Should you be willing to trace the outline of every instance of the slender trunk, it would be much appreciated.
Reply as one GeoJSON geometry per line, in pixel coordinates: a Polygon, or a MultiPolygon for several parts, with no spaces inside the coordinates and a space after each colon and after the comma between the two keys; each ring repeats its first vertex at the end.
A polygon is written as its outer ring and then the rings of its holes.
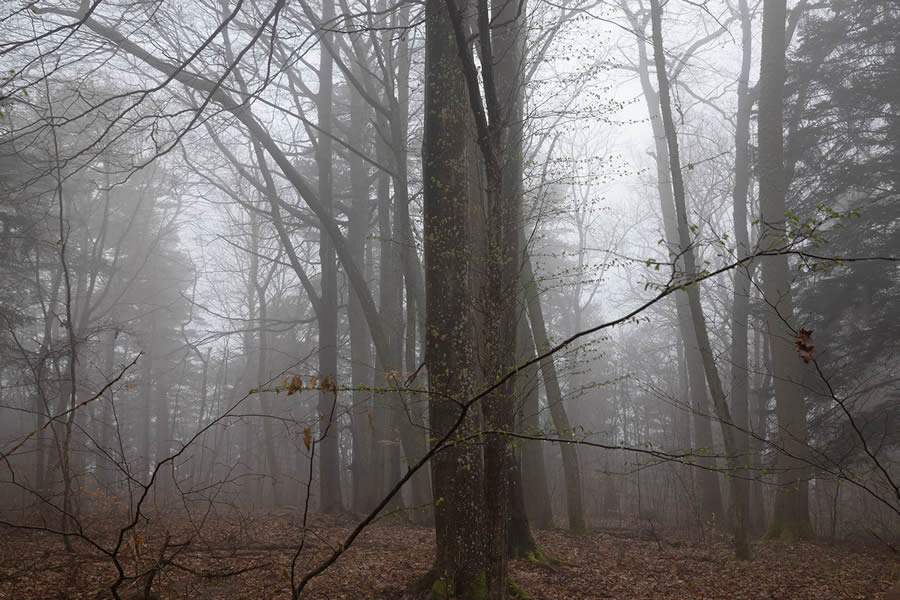
{"type": "MultiPolygon", "coordinates": [[[[173,465],[168,462],[165,467],[160,467],[161,462],[170,456],[170,450],[171,430],[168,391],[168,374],[164,372],[159,374],[157,378],[153,400],[155,407],[155,436],[154,445],[155,469],[161,469],[157,477],[157,497],[164,502],[168,502],[172,491],[173,465]]],[[[155,331],[158,326],[155,317],[152,323],[155,331]]],[[[158,332],[154,331],[153,337],[158,337],[158,332]]]]}
{"type": "MultiPolygon", "coordinates": [[[[694,450],[697,454],[696,462],[704,467],[694,473],[699,488],[700,500],[700,514],[707,519],[712,519],[722,514],[722,500],[717,476],[715,472],[716,460],[703,456],[713,451],[712,425],[709,416],[709,399],[697,337],[692,321],[686,292],[681,291],[674,294],[679,332],[684,348],[690,404],[693,418],[694,450]]],[[[638,71],[643,93],[649,111],[655,146],[655,160],[657,175],[657,183],[666,241],[670,257],[678,256],[679,239],[675,205],[669,172],[669,152],[659,107],[659,95],[650,80],[650,63],[644,42],[640,40],[638,71]]]]}
{"type": "MultiPolygon", "coordinates": [[[[58,300],[62,279],[62,268],[55,269],[51,282],[49,296],[41,302],[43,316],[42,321],[44,325],[42,339],[38,356],[38,365],[34,372],[36,393],[35,400],[35,413],[37,417],[37,428],[40,429],[54,413],[50,403],[46,380],[49,379],[48,366],[53,345],[53,320],[50,313],[50,307],[54,306],[58,300]]],[[[37,437],[38,450],[37,454],[35,480],[37,484],[37,489],[46,491],[50,484],[47,478],[47,452],[48,438],[52,438],[58,453],[61,449],[57,426],[50,426],[49,432],[41,431],[37,437]]],[[[36,248],[35,265],[41,265],[40,247],[36,248]]],[[[41,276],[36,267],[35,279],[39,282],[41,276]]]]}
{"type": "MultiPolygon", "coordinates": [[[[547,479],[542,442],[535,440],[524,440],[519,444],[521,460],[522,477],[527,483],[527,491],[524,495],[525,507],[529,519],[537,529],[547,529],[552,527],[553,515],[547,479]]],[[[519,378],[516,398],[520,399],[517,414],[521,415],[518,430],[527,435],[539,436],[541,432],[539,420],[538,364],[534,364],[525,369],[524,376],[519,378]]],[[[532,333],[526,315],[522,314],[519,319],[518,352],[518,362],[521,363],[534,357],[536,352],[532,333]]]]}
{"type": "MultiPolygon", "coordinates": [[[[736,257],[742,261],[749,255],[750,245],[748,230],[747,207],[750,182],[750,166],[749,149],[752,100],[749,91],[749,78],[752,60],[752,22],[747,0],[739,0],[742,36],[742,61],[737,93],[738,97],[735,138],[735,179],[733,191],[733,216],[735,232],[736,257]]],[[[731,402],[735,424],[741,431],[735,431],[737,453],[746,455],[749,450],[749,389],[748,323],[749,318],[751,285],[749,267],[742,266],[734,271],[734,287],[732,321],[732,379],[731,402]]],[[[741,478],[736,486],[742,497],[736,500],[746,506],[747,523],[743,526],[751,532],[749,481],[741,478]]]]}
{"type": "MultiPolygon", "coordinates": [[[[397,47],[396,99],[391,102],[389,125],[391,140],[391,155],[395,175],[393,179],[394,201],[392,216],[392,237],[396,253],[397,264],[402,270],[406,293],[406,368],[411,372],[417,368],[415,354],[416,326],[419,322],[424,328],[424,314],[417,312],[417,301],[424,302],[423,282],[409,215],[409,191],[407,163],[409,108],[409,82],[410,60],[408,41],[405,35],[400,41],[393,41],[394,35],[391,31],[385,31],[383,37],[383,48],[397,47]]],[[[408,465],[418,461],[426,452],[425,419],[421,404],[414,395],[407,393],[401,399],[403,404],[397,413],[398,425],[403,442],[403,448],[408,465]]],[[[429,468],[424,468],[415,474],[411,482],[411,493],[412,505],[416,510],[410,514],[414,521],[423,524],[430,523],[431,485],[429,468]]],[[[399,9],[398,25],[401,29],[408,26],[409,16],[409,5],[404,5],[399,9]]],[[[397,281],[397,307],[402,305],[400,285],[397,281]]],[[[398,351],[402,346],[399,336],[396,341],[398,351]]]]}
{"type": "Polygon", "coordinates": [[[142,391],[142,414],[140,440],[140,452],[137,459],[141,469],[142,479],[148,478],[151,468],[151,432],[154,379],[155,374],[154,365],[156,354],[155,328],[152,323],[154,318],[151,313],[150,317],[151,323],[144,325],[148,328],[143,333],[144,337],[143,352],[144,371],[141,379],[142,391]]]}
{"type": "Polygon", "coordinates": [[[741,477],[746,476],[746,454],[740,454],[737,449],[736,432],[710,344],[697,282],[690,281],[697,273],[696,261],[690,237],[690,228],[688,223],[684,185],[682,177],[677,137],[671,110],[661,26],[661,12],[659,0],[651,0],[651,14],[654,55],[658,81],[660,105],[669,151],[671,178],[677,218],[679,241],[687,282],[686,289],[691,314],[707,381],[718,419],[721,424],[729,471],[740,476],[729,477],[730,485],[729,491],[730,511],[735,525],[735,556],[740,559],[750,559],[750,549],[747,531],[747,507],[744,501],[746,495],[741,477]]]}
{"type": "MultiPolygon", "coordinates": [[[[567,512],[570,531],[581,533],[586,531],[583,508],[582,487],[577,448],[574,443],[561,442],[561,450],[566,490],[567,512]]],[[[559,438],[574,440],[574,433],[569,422],[568,417],[562,402],[562,395],[554,362],[552,356],[539,361],[546,392],[549,410],[559,438]]],[[[522,281],[524,286],[528,315],[538,353],[546,352],[551,346],[545,324],[530,257],[526,255],[522,267],[522,281]]]]}
{"type": "MultiPolygon", "coordinates": [[[[353,478],[352,508],[355,513],[368,513],[376,499],[374,486],[371,447],[373,442],[372,429],[370,418],[374,418],[370,401],[371,393],[365,389],[371,382],[372,374],[369,335],[358,292],[350,285],[348,317],[350,327],[352,396],[351,420],[353,451],[351,466],[353,478]]],[[[348,243],[354,262],[363,265],[368,224],[369,198],[368,170],[359,156],[351,153],[349,159],[351,186],[351,206],[349,216],[348,243]]],[[[362,147],[365,134],[368,113],[358,92],[351,88],[351,119],[350,142],[355,147],[362,147]]]]}
{"type": "MultiPolygon", "coordinates": [[[[318,315],[319,329],[319,377],[337,377],[337,269],[334,242],[329,234],[324,229],[320,232],[319,251],[321,266],[321,310],[318,315]]],[[[340,466],[338,428],[335,420],[339,413],[336,395],[325,389],[319,392],[318,410],[321,441],[319,445],[319,474],[321,490],[320,507],[323,512],[335,514],[343,510],[340,480],[340,466]]],[[[322,132],[317,139],[316,158],[318,173],[318,196],[329,219],[333,217],[332,144],[330,135],[332,116],[332,86],[333,60],[331,54],[323,49],[320,53],[319,76],[319,88],[316,98],[318,125],[322,132]]],[[[324,0],[322,4],[322,21],[329,24],[334,16],[334,0],[324,0]]],[[[332,32],[325,30],[322,34],[329,44],[332,32]]]]}
{"type": "Polygon", "coordinates": [[[765,471],[762,461],[763,452],[766,446],[767,432],[767,416],[769,408],[768,403],[770,396],[768,390],[771,380],[771,373],[765,367],[769,361],[769,347],[767,340],[762,332],[763,324],[755,328],[754,343],[755,369],[761,372],[751,396],[752,402],[752,412],[756,417],[755,423],[752,424],[754,436],[751,437],[749,448],[751,455],[751,470],[755,474],[754,480],[751,484],[750,511],[751,532],[755,535],[761,535],[765,528],[766,513],[763,493],[768,487],[761,476],[765,471]]]}
{"type": "MultiPolygon", "coordinates": [[[[104,492],[109,493],[109,487],[112,481],[112,475],[114,468],[109,459],[104,453],[115,456],[115,452],[111,446],[112,441],[111,434],[114,425],[112,421],[112,404],[114,397],[113,391],[109,390],[103,397],[98,439],[102,450],[97,457],[97,479],[104,492]]],[[[103,368],[102,372],[105,379],[114,377],[113,371],[115,367],[114,363],[117,332],[116,328],[110,327],[105,333],[103,344],[103,368]]]]}
{"type": "MultiPolygon", "coordinates": [[[[399,369],[402,354],[402,295],[399,265],[399,252],[393,237],[394,233],[391,224],[391,210],[390,177],[382,172],[377,179],[377,208],[380,257],[379,272],[379,306],[388,341],[389,355],[377,357],[374,387],[383,390],[375,394],[375,401],[378,408],[376,422],[376,451],[378,464],[377,481],[377,498],[383,497],[394,484],[399,473],[400,450],[396,438],[407,430],[409,425],[400,395],[396,388],[400,374],[399,369]],[[392,369],[387,365],[397,365],[397,369],[392,369]]],[[[376,157],[379,162],[386,160],[390,153],[380,139],[376,144],[376,157]]],[[[395,509],[403,504],[399,494],[393,498],[389,508],[395,509]]]]}
{"type": "MultiPolygon", "coordinates": [[[[273,397],[271,392],[259,392],[259,401],[261,407],[265,454],[267,465],[267,471],[271,487],[271,501],[274,506],[280,506],[282,502],[280,495],[281,484],[279,464],[275,447],[275,436],[271,418],[273,397]]],[[[268,308],[266,296],[266,287],[255,281],[257,286],[258,316],[257,325],[259,329],[258,335],[259,345],[257,356],[257,373],[256,377],[257,385],[262,385],[268,379],[269,339],[266,327],[268,308]]]]}

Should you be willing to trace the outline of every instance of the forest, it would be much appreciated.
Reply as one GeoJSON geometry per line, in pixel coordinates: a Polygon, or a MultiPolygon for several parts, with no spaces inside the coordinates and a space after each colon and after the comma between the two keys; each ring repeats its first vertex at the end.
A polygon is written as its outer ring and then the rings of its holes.
{"type": "Polygon", "coordinates": [[[483,600],[900,598],[900,0],[6,0],[0,4],[0,599],[328,599],[483,600]]]}

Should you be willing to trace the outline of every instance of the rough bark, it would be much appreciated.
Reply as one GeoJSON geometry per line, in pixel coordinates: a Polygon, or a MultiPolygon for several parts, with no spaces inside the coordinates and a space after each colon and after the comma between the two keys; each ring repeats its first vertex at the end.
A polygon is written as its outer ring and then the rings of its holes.
{"type": "MultiPolygon", "coordinates": [[[[456,46],[445,0],[426,0],[426,54],[423,156],[426,316],[425,357],[429,372],[429,406],[433,438],[448,432],[460,415],[460,404],[475,390],[472,305],[468,256],[470,246],[468,180],[466,153],[469,118],[465,82],[456,55],[456,46]]],[[[436,552],[434,568],[425,581],[435,597],[449,597],[454,594],[474,600],[486,597],[487,560],[481,510],[484,473],[480,446],[464,439],[481,428],[476,411],[471,411],[454,444],[435,455],[432,461],[432,484],[435,503],[436,552]]]]}
{"type": "MultiPolygon", "coordinates": [[[[486,338],[495,342],[488,347],[490,359],[488,363],[492,375],[505,374],[516,367],[518,350],[517,338],[521,313],[519,277],[521,208],[523,195],[524,69],[527,6],[525,2],[502,2],[492,4],[491,22],[498,24],[491,29],[493,49],[490,60],[493,64],[498,110],[491,115],[491,125],[499,130],[497,138],[499,146],[495,153],[498,158],[500,171],[494,181],[488,180],[489,218],[489,289],[485,293],[486,298],[493,295],[486,338]]],[[[497,494],[495,507],[499,515],[508,514],[504,531],[497,530],[497,535],[505,535],[506,555],[512,557],[541,555],[531,533],[525,506],[520,454],[511,445],[511,440],[497,437],[495,450],[497,457],[487,456],[486,475],[489,479],[494,466],[508,477],[506,495],[497,494]]],[[[490,401],[484,405],[495,414],[486,414],[487,419],[494,418],[503,430],[514,431],[517,404],[516,381],[511,379],[500,391],[493,408],[490,401]]],[[[503,587],[494,594],[501,598],[506,592],[506,562],[497,560],[494,568],[498,576],[497,585],[503,587]]],[[[481,36],[487,31],[483,24],[487,8],[481,8],[481,36]]],[[[485,96],[490,110],[491,93],[486,89],[485,96]]],[[[482,43],[482,57],[488,56],[482,43]]],[[[487,489],[489,501],[494,489],[487,489]]]]}

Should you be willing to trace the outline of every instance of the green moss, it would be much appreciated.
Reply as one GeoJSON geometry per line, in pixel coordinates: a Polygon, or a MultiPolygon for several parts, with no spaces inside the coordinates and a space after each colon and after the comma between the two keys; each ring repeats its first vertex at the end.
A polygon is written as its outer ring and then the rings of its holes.
{"type": "Polygon", "coordinates": [[[410,586],[411,591],[417,596],[423,595],[432,591],[432,588],[436,581],[441,578],[440,573],[433,568],[410,586]]]}
{"type": "Polygon", "coordinates": [[[562,564],[561,561],[547,554],[538,547],[536,545],[534,551],[525,553],[524,558],[533,563],[553,567],[562,564]]]}
{"type": "Polygon", "coordinates": [[[453,595],[454,589],[452,581],[446,578],[436,578],[431,587],[431,597],[435,600],[447,600],[453,595]]]}
{"type": "Polygon", "coordinates": [[[459,593],[464,600],[485,600],[488,596],[488,592],[486,574],[482,569],[472,574],[459,584],[459,593]]]}
{"type": "Polygon", "coordinates": [[[515,600],[534,600],[534,597],[514,582],[509,581],[508,586],[508,591],[511,598],[515,600]]]}
{"type": "Polygon", "coordinates": [[[462,600],[485,600],[488,596],[486,576],[485,571],[477,571],[459,579],[446,577],[434,572],[430,572],[416,584],[415,588],[419,593],[430,592],[429,600],[449,600],[453,598],[458,598],[462,600]]]}

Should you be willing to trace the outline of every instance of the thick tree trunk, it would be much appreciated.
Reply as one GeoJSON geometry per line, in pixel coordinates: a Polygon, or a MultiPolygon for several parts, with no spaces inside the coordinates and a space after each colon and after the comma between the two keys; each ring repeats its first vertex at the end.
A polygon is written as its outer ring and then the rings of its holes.
{"type": "MultiPolygon", "coordinates": [[[[492,5],[491,21],[500,24],[492,30],[496,93],[501,110],[494,114],[499,132],[497,153],[500,163],[494,181],[488,180],[488,198],[493,198],[497,206],[490,206],[488,232],[491,237],[489,270],[491,287],[484,295],[493,299],[486,338],[495,342],[488,345],[490,359],[488,363],[492,376],[506,373],[516,367],[519,349],[517,339],[521,314],[521,288],[519,284],[521,209],[523,196],[524,72],[526,29],[525,15],[527,11],[526,2],[503,2],[492,5]]],[[[526,556],[536,557],[541,554],[531,533],[525,506],[520,453],[510,446],[512,441],[498,435],[495,451],[498,457],[486,456],[486,476],[490,482],[490,471],[494,465],[509,478],[506,494],[496,493],[498,516],[508,514],[505,532],[498,530],[497,535],[505,535],[506,555],[513,557],[526,556]]],[[[504,431],[516,429],[517,382],[512,379],[499,390],[495,407],[489,402],[484,406],[492,408],[499,427],[504,431]]],[[[506,562],[497,560],[494,569],[498,576],[497,585],[502,587],[495,593],[502,597],[506,590],[506,562]]],[[[489,499],[497,490],[489,488],[487,492],[489,499]]],[[[486,385],[492,383],[493,378],[485,380],[486,385]]]]}
{"type": "MultiPolygon", "coordinates": [[[[789,263],[786,254],[763,257],[761,262],[763,281],[762,289],[766,308],[768,338],[771,349],[779,436],[778,473],[779,491],[776,498],[774,514],[766,536],[785,539],[808,538],[813,536],[808,507],[808,458],[806,414],[804,394],[801,385],[802,363],[793,346],[796,335],[789,263]]],[[[786,36],[786,0],[764,0],[759,112],[759,185],[762,228],[760,246],[764,250],[773,250],[785,244],[786,183],[784,169],[783,127],[786,36]]]]}
{"type": "MultiPolygon", "coordinates": [[[[426,0],[426,52],[423,157],[426,314],[426,336],[425,357],[429,375],[429,405],[433,437],[440,437],[453,427],[465,409],[458,403],[467,399],[475,388],[472,305],[468,256],[470,251],[468,181],[471,175],[466,168],[467,126],[470,120],[465,85],[457,56],[453,33],[445,0],[426,0]]],[[[467,414],[454,444],[436,454],[432,461],[432,483],[435,508],[436,552],[434,569],[425,581],[435,597],[458,596],[472,600],[486,598],[487,564],[482,505],[484,472],[480,445],[466,438],[480,430],[477,408],[467,414]]]]}

